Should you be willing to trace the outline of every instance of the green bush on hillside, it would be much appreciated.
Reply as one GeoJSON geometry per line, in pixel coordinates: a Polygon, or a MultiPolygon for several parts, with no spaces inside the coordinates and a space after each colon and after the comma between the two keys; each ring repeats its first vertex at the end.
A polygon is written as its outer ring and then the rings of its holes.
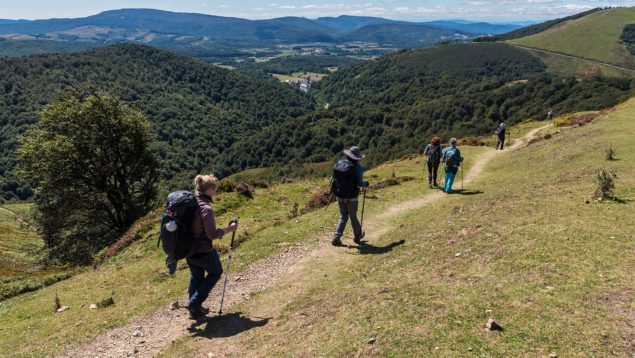
{"type": "Polygon", "coordinates": [[[614,193],[615,185],[614,179],[618,177],[615,170],[611,170],[601,169],[597,174],[595,179],[597,186],[595,193],[596,198],[600,200],[615,199],[614,193]]]}

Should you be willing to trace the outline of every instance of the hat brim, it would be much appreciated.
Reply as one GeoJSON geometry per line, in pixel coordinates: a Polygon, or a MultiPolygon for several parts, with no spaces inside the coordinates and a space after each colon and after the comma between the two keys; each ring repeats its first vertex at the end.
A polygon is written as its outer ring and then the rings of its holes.
{"type": "Polygon", "coordinates": [[[355,156],[350,150],[347,149],[342,152],[346,155],[346,156],[354,160],[360,160],[364,158],[365,157],[362,153],[360,157],[355,156]]]}

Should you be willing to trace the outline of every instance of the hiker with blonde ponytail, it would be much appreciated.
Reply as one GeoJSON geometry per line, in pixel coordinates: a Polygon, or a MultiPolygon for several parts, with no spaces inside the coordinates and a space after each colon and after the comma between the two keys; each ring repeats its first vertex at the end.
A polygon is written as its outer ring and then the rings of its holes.
{"type": "Polygon", "coordinates": [[[224,228],[217,227],[211,204],[219,186],[219,180],[213,175],[197,175],[194,181],[196,198],[199,208],[194,215],[191,226],[193,241],[187,260],[191,274],[188,292],[189,296],[188,309],[193,317],[205,315],[210,311],[202,305],[215,285],[221,277],[223,271],[219,256],[212,244],[213,239],[220,239],[223,235],[236,231],[238,223],[232,223],[224,228]]]}

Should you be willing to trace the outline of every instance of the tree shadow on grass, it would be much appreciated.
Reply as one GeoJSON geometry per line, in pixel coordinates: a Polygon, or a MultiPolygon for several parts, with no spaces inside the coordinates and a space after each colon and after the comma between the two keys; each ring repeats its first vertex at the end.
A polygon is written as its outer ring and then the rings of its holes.
{"type": "Polygon", "coordinates": [[[261,327],[267,324],[272,318],[264,318],[256,320],[243,316],[241,311],[220,316],[206,317],[199,319],[191,325],[188,329],[189,332],[194,333],[194,336],[208,338],[208,339],[230,337],[257,327],[261,327]],[[203,328],[203,323],[206,326],[203,328]]]}
{"type": "Polygon", "coordinates": [[[376,246],[366,243],[368,242],[363,241],[357,246],[349,246],[349,248],[353,248],[357,249],[359,254],[365,255],[372,254],[374,255],[379,254],[383,254],[387,253],[391,251],[396,247],[404,244],[406,240],[401,240],[392,243],[386,246],[376,246]]]}

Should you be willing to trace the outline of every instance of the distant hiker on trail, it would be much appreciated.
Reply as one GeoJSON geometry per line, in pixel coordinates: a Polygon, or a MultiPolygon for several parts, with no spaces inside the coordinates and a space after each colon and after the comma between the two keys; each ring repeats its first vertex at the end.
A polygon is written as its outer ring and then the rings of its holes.
{"type": "Polygon", "coordinates": [[[348,220],[350,218],[354,234],[354,243],[360,244],[363,237],[362,228],[357,217],[358,203],[358,196],[361,188],[367,188],[369,183],[363,180],[364,168],[358,162],[365,157],[357,146],[354,146],[343,151],[346,158],[337,162],[333,168],[331,191],[335,196],[338,203],[340,215],[336,230],[331,242],[335,246],[342,246],[341,238],[348,220]]]}
{"type": "Polygon", "coordinates": [[[443,161],[446,174],[445,181],[445,186],[444,190],[447,194],[451,193],[453,183],[460,166],[464,159],[461,155],[460,151],[457,147],[457,139],[453,137],[450,141],[450,147],[445,149],[443,152],[442,162],[443,161]]]}
{"type": "Polygon", "coordinates": [[[429,188],[438,187],[437,181],[437,177],[438,171],[440,165],[442,153],[442,149],[440,143],[440,137],[434,136],[429,144],[427,144],[424,150],[424,155],[426,156],[426,160],[428,172],[428,182],[429,188]]]}
{"type": "Polygon", "coordinates": [[[554,113],[552,109],[549,109],[548,113],[547,114],[547,120],[549,121],[548,124],[549,125],[551,124],[554,116],[554,113]]]}
{"type": "Polygon", "coordinates": [[[191,274],[189,286],[189,302],[187,308],[193,317],[205,315],[210,311],[201,305],[207,298],[211,290],[221,277],[223,271],[219,256],[212,244],[213,239],[220,239],[223,235],[236,231],[237,224],[233,223],[224,228],[218,228],[211,205],[212,199],[216,193],[219,185],[219,180],[213,175],[197,175],[195,179],[196,197],[199,207],[194,216],[191,223],[191,229],[194,240],[187,259],[191,274]]]}
{"type": "Polygon", "coordinates": [[[500,123],[499,127],[497,128],[495,132],[497,136],[497,142],[496,149],[499,150],[497,149],[503,150],[504,148],[505,139],[506,133],[505,125],[504,123],[500,123]]]}

